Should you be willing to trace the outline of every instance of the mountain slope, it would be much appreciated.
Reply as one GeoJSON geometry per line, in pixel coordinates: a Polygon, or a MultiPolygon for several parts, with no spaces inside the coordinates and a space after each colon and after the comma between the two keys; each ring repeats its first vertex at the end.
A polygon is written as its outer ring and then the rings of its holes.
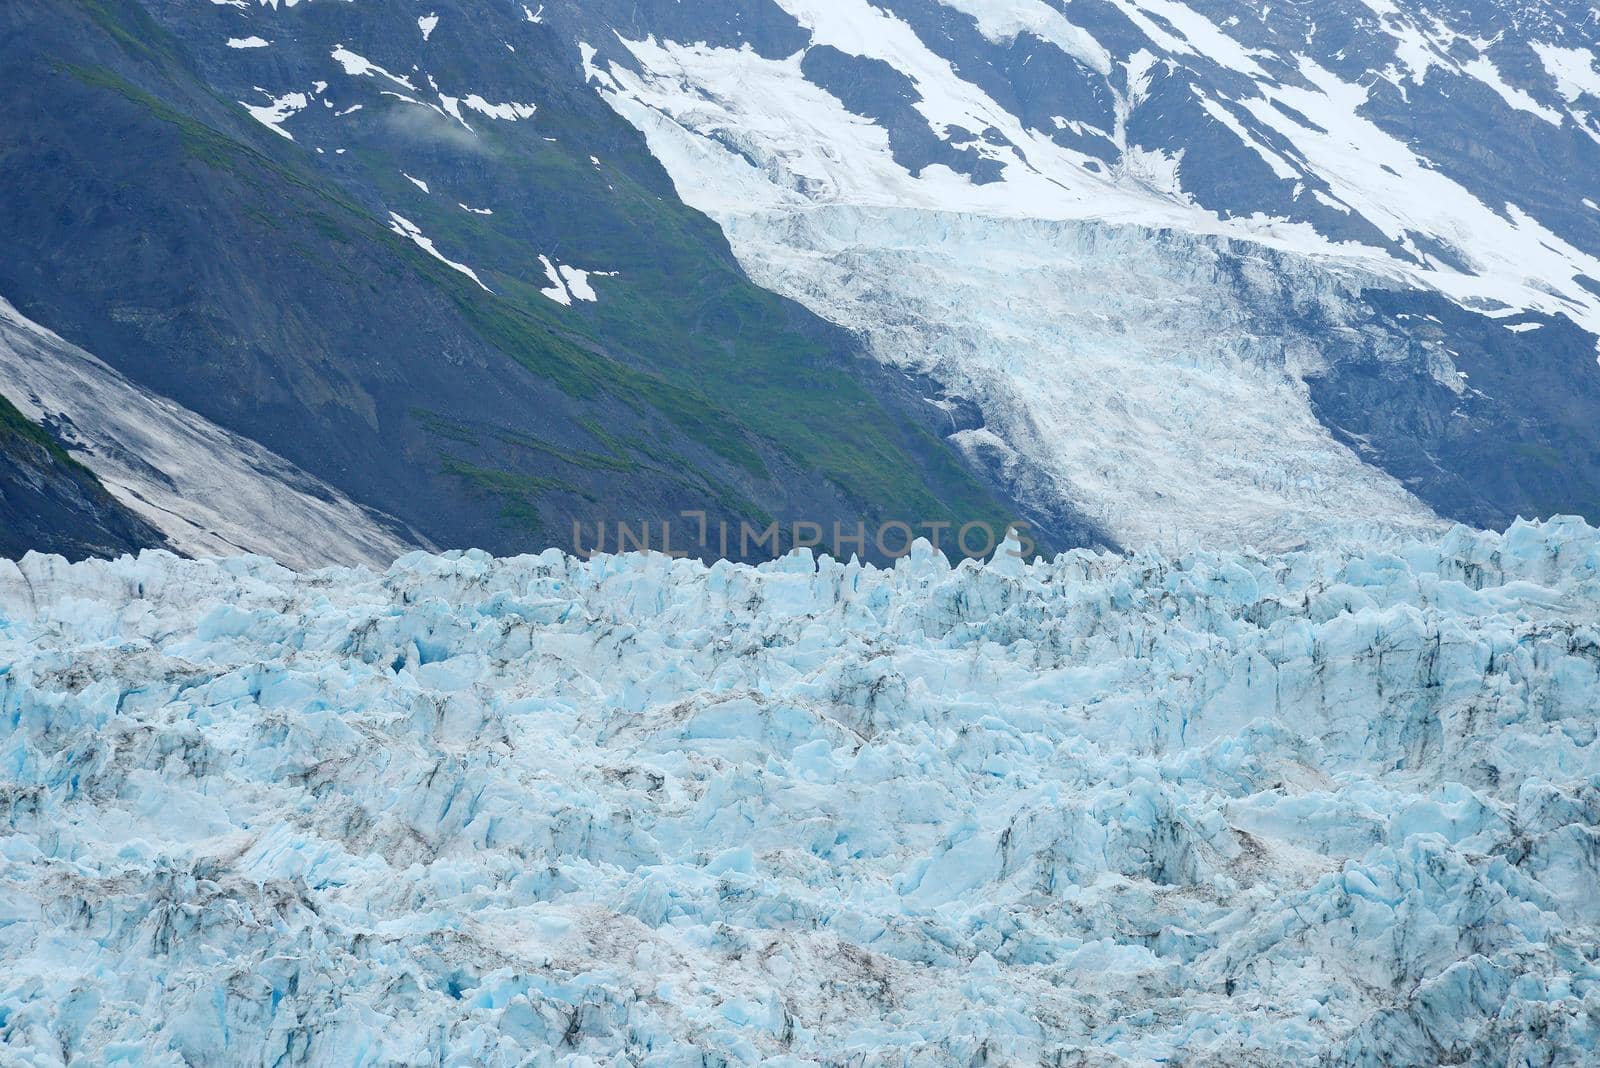
{"type": "Polygon", "coordinates": [[[1030,471],[1016,481],[1088,510],[1117,538],[1315,539],[1346,523],[1407,528],[1429,509],[1451,518],[1502,526],[1518,514],[1594,513],[1600,497],[1596,331],[1600,329],[1600,70],[1598,29],[1584,6],[1488,4],[1461,11],[1423,3],[1304,5],[1123,0],[989,4],[966,0],[770,0],[739,12],[652,2],[586,5],[550,15],[581,41],[593,87],[645,134],[688,200],[719,219],[752,277],[865,334],[880,360],[921,370],[977,403],[987,424],[984,449],[1030,471]],[[1147,293],[1153,304],[1130,318],[1125,295],[1147,293]],[[1114,250],[1121,261],[1108,275],[1099,250],[1114,250]]]}
{"type": "Polygon", "coordinates": [[[137,382],[252,440],[432,542],[516,549],[574,542],[575,524],[662,522],[699,509],[735,521],[1030,520],[1047,546],[1161,540],[1278,546],[1569,512],[1600,519],[1600,187],[1600,38],[1583,5],[1356,0],[1313,6],[1182,0],[603,1],[546,8],[504,0],[223,3],[50,3],[8,8],[0,55],[26,121],[0,128],[12,193],[0,207],[17,252],[0,266],[0,295],[137,382]]]}
{"type": "Polygon", "coordinates": [[[113,556],[167,546],[163,536],[116,501],[87,468],[73,459],[47,431],[27,419],[7,398],[0,394],[0,558],[17,558],[30,551],[59,554],[73,560],[93,556],[113,556]]]}
{"type": "MultiPolygon", "coordinates": [[[[238,88],[136,5],[46,3],[6,9],[0,55],[28,122],[6,125],[0,159],[14,178],[0,211],[16,250],[0,268],[0,289],[25,315],[90,351],[135,382],[261,444],[367,506],[389,513],[433,541],[510,551],[572,542],[573,523],[665,521],[693,508],[759,524],[771,518],[817,521],[1011,519],[1016,512],[929,429],[940,413],[917,398],[914,384],[858,358],[848,337],[744,280],[715,227],[681,206],[635,134],[563,68],[573,113],[549,109],[587,139],[551,155],[545,129],[411,129],[418,106],[385,95],[395,78],[341,72],[395,59],[334,57],[344,19],[418,35],[412,5],[303,5],[294,12],[308,21],[305,61],[367,93],[315,111],[372,123],[367,136],[390,153],[421,140],[436,166],[417,166],[443,188],[449,165],[507,189],[533,180],[541,207],[523,217],[481,188],[439,209],[400,199],[421,189],[393,168],[378,182],[375,146],[354,135],[346,154],[278,136],[237,105],[238,88]],[[550,219],[601,242],[588,259],[538,229],[550,219]],[[602,171],[588,159],[599,147],[641,173],[602,171]],[[614,280],[576,274],[572,261],[586,270],[623,270],[614,280]],[[456,234],[473,236],[472,256],[457,251],[456,234]]],[[[192,29],[213,14],[152,3],[149,9],[192,29]]],[[[1095,539],[1092,527],[1057,527],[1055,544],[1095,539]]]]}
{"type": "MultiPolygon", "coordinates": [[[[75,462],[87,467],[113,497],[166,539],[153,542],[192,555],[266,554],[291,567],[313,567],[328,563],[386,565],[423,539],[391,517],[360,508],[337,490],[253,442],[219,428],[169,400],[137,386],[101,362],[22,317],[0,299],[0,377],[29,417],[52,427],[75,462]]],[[[10,537],[20,551],[47,548],[46,540],[32,545],[20,530],[10,537]]]]}

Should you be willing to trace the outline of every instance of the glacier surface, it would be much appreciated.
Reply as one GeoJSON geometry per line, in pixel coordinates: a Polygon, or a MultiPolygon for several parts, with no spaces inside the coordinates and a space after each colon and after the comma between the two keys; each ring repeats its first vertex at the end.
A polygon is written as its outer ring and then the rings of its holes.
{"type": "Polygon", "coordinates": [[[798,553],[758,568],[634,557],[408,555],[389,568],[293,572],[260,557],[188,562],[163,553],[73,565],[39,555],[0,565],[0,1045],[5,1063],[538,1065],[827,1064],[1593,1064],[1600,1038],[1600,745],[1600,533],[1574,519],[1481,533],[1463,528],[1379,548],[1278,554],[1069,554],[1028,565],[1007,555],[952,567],[925,545],[888,571],[798,553]]]}
{"type": "MultiPolygon", "coordinates": [[[[1330,435],[1315,415],[1305,377],[1330,366],[1335,343],[1353,335],[1398,363],[1425,346],[1353,327],[1362,275],[1347,277],[1243,243],[1219,246],[1191,235],[1100,223],[1017,220],[909,209],[826,206],[803,212],[745,213],[722,220],[735,250],[755,281],[801,301],[858,334],[878,359],[929,376],[951,394],[977,403],[985,425],[950,437],[1033,508],[1069,501],[1124,543],[1291,548],[1390,532],[1441,532],[1449,526],[1394,478],[1330,435]],[[1316,308],[1314,328],[1293,321],[1308,308],[1316,308]]],[[[1433,376],[1464,391],[1446,354],[1434,353],[1433,376]]]]}

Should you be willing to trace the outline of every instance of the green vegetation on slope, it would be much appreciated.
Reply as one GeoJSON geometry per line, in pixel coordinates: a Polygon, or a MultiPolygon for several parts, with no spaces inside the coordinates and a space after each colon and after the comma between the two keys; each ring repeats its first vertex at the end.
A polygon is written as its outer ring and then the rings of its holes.
{"type": "MultiPolygon", "coordinates": [[[[373,93],[360,114],[336,127],[320,107],[297,116],[293,143],[259,127],[234,102],[252,94],[254,81],[228,82],[247,60],[222,51],[202,73],[193,57],[226,39],[201,27],[229,12],[174,13],[102,0],[44,0],[58,9],[0,50],[79,86],[30,89],[21,103],[44,117],[37,138],[8,145],[24,179],[0,221],[23,232],[16,266],[0,282],[28,290],[27,257],[87,240],[81,259],[50,289],[22,293],[28,311],[150,386],[267,445],[369,504],[398,514],[444,544],[484,543],[483,524],[455,519],[475,509],[515,535],[492,543],[502,550],[529,548],[573,518],[612,510],[639,520],[701,506],[740,519],[1003,521],[1004,509],[945,442],[879,396],[877,364],[860,360],[843,334],[743,278],[715,224],[680,203],[640,137],[571,76],[570,58],[519,43],[510,67],[502,46],[449,58],[488,93],[493,78],[545,78],[536,89],[490,97],[540,100],[536,123],[477,122],[470,154],[451,160],[446,149],[395,136],[392,122],[425,110],[373,93]],[[562,307],[542,296],[544,253],[607,271],[599,303],[562,307]],[[88,209],[117,205],[87,227],[28,207],[49,197],[39,159],[70,173],[88,209]],[[493,295],[389,228],[391,209],[414,221],[442,250],[473,265],[493,295]],[[422,152],[439,189],[462,185],[459,200],[496,205],[492,218],[458,209],[455,196],[419,197],[401,167],[422,152]],[[338,130],[323,157],[315,141],[338,130]]],[[[328,41],[294,38],[297,25],[368,33],[393,14],[328,8],[286,15],[271,58],[297,86],[327,75],[328,41]]],[[[416,39],[410,17],[394,41],[416,39]]],[[[371,91],[354,78],[340,92],[371,91]]]]}

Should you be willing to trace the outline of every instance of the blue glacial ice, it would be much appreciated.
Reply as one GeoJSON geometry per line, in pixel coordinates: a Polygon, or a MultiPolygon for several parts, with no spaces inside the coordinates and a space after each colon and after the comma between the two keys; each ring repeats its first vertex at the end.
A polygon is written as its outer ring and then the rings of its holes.
{"type": "Polygon", "coordinates": [[[194,562],[159,553],[75,565],[36,555],[0,570],[0,1063],[197,1065],[957,1065],[1596,1064],[1600,1052],[1600,533],[1574,519],[1374,548],[1278,555],[1068,555],[1026,566],[1014,558],[952,566],[926,546],[888,571],[796,554],[759,568],[633,557],[409,555],[389,569],[293,573],[261,558],[194,562]]]}

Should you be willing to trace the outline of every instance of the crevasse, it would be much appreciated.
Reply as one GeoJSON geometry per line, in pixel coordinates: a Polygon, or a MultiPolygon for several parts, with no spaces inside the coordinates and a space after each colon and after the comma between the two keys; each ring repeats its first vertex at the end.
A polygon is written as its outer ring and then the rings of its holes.
{"type": "Polygon", "coordinates": [[[1065,554],[1052,561],[949,565],[926,545],[888,571],[796,554],[760,568],[628,557],[408,555],[388,570],[290,572],[260,557],[195,563],[160,553],[74,565],[39,555],[0,565],[0,1032],[8,1063],[603,1064],[1347,1063],[1585,1063],[1595,1056],[1600,999],[1595,960],[1600,808],[1595,709],[1600,683],[1600,533],[1574,519],[1348,551],[1258,555],[1065,554]]]}

